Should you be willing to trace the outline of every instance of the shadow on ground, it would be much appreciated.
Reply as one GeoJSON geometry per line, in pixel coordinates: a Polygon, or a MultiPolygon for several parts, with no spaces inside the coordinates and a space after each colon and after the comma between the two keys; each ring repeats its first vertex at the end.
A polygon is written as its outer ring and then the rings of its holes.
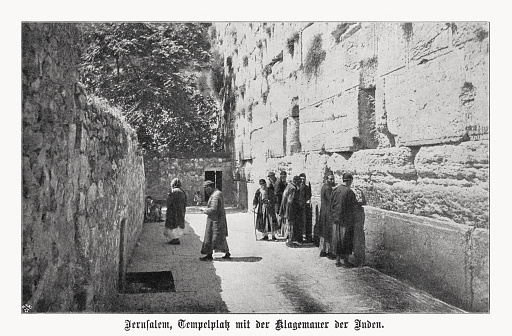
{"type": "Polygon", "coordinates": [[[199,261],[202,242],[199,235],[186,223],[185,233],[179,245],[169,245],[163,235],[164,223],[157,222],[144,224],[139,241],[130,261],[127,274],[137,277],[146,277],[146,284],[140,279],[135,279],[135,289],[131,293],[120,293],[118,298],[117,311],[135,313],[225,313],[229,312],[220,294],[222,290],[220,277],[217,276],[214,264],[218,261],[228,262],[233,261],[258,261],[258,257],[242,257],[229,260],[217,259],[213,262],[199,261]],[[161,277],[157,280],[153,279],[148,283],[147,275],[151,274],[167,274],[167,284],[173,279],[174,290],[159,291],[155,281],[164,281],[161,277]]]}

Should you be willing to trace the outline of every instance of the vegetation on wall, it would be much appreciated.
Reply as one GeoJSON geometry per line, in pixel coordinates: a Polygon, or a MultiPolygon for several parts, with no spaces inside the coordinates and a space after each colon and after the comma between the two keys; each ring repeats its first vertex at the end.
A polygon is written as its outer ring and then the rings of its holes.
{"type": "Polygon", "coordinates": [[[322,47],[322,39],[321,34],[315,35],[307,52],[304,64],[304,70],[308,77],[311,77],[313,74],[318,75],[319,68],[322,62],[325,60],[326,54],[322,47]]]}
{"type": "Polygon", "coordinates": [[[176,153],[206,151],[216,151],[222,147],[222,141],[216,134],[216,122],[212,117],[219,111],[212,97],[204,96],[199,89],[196,73],[212,66],[208,30],[211,24],[201,23],[126,23],[116,22],[114,23],[85,23],[79,24],[83,34],[83,48],[80,68],[80,79],[88,93],[107,99],[110,104],[118,106],[126,113],[126,119],[136,131],[144,153],[176,153]]]}
{"type": "Polygon", "coordinates": [[[299,32],[297,32],[287,39],[287,47],[289,54],[293,56],[294,55],[295,47],[295,43],[299,42],[300,36],[299,32]]]}

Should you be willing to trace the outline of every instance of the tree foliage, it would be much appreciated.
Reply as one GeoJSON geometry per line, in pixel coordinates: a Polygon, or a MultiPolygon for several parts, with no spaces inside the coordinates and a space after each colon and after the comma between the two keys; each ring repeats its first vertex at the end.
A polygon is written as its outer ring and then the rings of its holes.
{"type": "Polygon", "coordinates": [[[197,72],[210,66],[210,43],[208,37],[208,23],[176,23],[134,22],[126,23],[116,22],[114,23],[86,23],[80,24],[83,34],[83,49],[80,70],[81,82],[89,93],[105,98],[126,111],[126,119],[136,130],[142,147],[147,154],[163,153],[175,156],[215,151],[222,149],[222,139],[216,131],[216,113],[218,109],[213,98],[202,95],[197,86],[197,72]]]}

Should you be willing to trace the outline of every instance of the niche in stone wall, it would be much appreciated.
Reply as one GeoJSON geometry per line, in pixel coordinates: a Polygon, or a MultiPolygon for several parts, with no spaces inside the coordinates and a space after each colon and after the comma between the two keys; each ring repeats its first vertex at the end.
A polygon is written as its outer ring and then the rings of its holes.
{"type": "Polygon", "coordinates": [[[370,88],[360,88],[358,95],[358,119],[359,137],[355,139],[355,147],[358,149],[372,149],[378,147],[378,141],[375,118],[375,86],[370,88]]]}
{"type": "Polygon", "coordinates": [[[296,102],[298,101],[298,97],[295,97],[292,101],[292,106],[290,116],[287,120],[286,131],[282,134],[286,134],[286,138],[284,142],[286,147],[286,155],[291,155],[295,153],[299,153],[301,151],[300,134],[300,111],[299,106],[296,102]]]}

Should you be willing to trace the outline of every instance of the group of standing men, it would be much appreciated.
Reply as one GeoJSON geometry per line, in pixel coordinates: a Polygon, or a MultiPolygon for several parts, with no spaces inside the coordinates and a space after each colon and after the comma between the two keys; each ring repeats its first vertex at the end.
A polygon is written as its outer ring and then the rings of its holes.
{"type": "MultiPolygon", "coordinates": [[[[305,173],[294,176],[291,182],[287,183],[287,172],[281,171],[279,181],[273,172],[268,173],[267,179],[258,180],[260,187],[255,193],[253,204],[255,216],[255,227],[263,236],[260,240],[269,240],[286,239],[287,247],[295,247],[301,244],[313,242],[311,194],[311,184],[307,183],[305,173]]],[[[354,249],[354,239],[356,230],[362,230],[364,221],[364,206],[366,202],[364,195],[359,188],[351,189],[353,178],[350,173],[343,174],[342,183],[336,186],[333,173],[327,173],[320,194],[321,199],[317,233],[319,237],[320,257],[328,257],[336,260],[336,266],[350,267],[349,257],[354,249]]],[[[230,253],[226,238],[228,234],[226,216],[222,192],[216,188],[212,181],[206,181],[203,186],[208,198],[207,207],[200,210],[207,215],[205,234],[201,251],[205,256],[199,259],[204,261],[213,260],[212,253],[216,251],[226,253],[222,258],[229,259],[230,253]]],[[[168,195],[164,236],[170,239],[169,244],[178,245],[185,226],[185,216],[187,199],[186,194],[181,188],[181,181],[176,178],[171,181],[171,190],[168,195]]],[[[356,256],[356,264],[362,263],[356,256]]],[[[359,236],[365,237],[362,231],[359,236]]]]}
{"type": "Polygon", "coordinates": [[[298,244],[313,242],[312,227],[311,188],[311,184],[306,182],[306,174],[302,173],[298,176],[294,176],[290,183],[287,182],[287,175],[286,171],[281,171],[279,179],[277,179],[274,172],[270,172],[266,179],[259,179],[260,188],[256,191],[253,201],[253,208],[256,215],[256,229],[263,234],[262,240],[275,240],[279,238],[287,240],[287,246],[294,247],[298,244]],[[279,214],[279,221],[276,215],[279,214]]]}
{"type": "MultiPolygon", "coordinates": [[[[311,184],[306,182],[306,174],[302,173],[298,176],[294,176],[291,182],[287,183],[287,175],[286,171],[281,171],[279,179],[275,178],[275,172],[270,172],[266,179],[259,179],[260,188],[255,192],[253,203],[253,210],[255,214],[255,227],[263,236],[260,240],[269,240],[286,239],[287,247],[296,247],[302,244],[313,242],[311,193],[311,184]]],[[[336,186],[333,173],[327,173],[321,191],[321,203],[317,229],[315,229],[316,241],[320,248],[320,257],[328,257],[336,260],[336,266],[350,267],[354,265],[348,261],[354,249],[354,239],[356,230],[362,230],[364,219],[364,210],[362,206],[366,204],[364,196],[360,189],[351,189],[353,178],[349,172],[342,175],[343,183],[336,186]]],[[[362,262],[359,257],[355,259],[358,265],[362,262]]],[[[362,232],[357,236],[364,237],[362,232]]]]}

